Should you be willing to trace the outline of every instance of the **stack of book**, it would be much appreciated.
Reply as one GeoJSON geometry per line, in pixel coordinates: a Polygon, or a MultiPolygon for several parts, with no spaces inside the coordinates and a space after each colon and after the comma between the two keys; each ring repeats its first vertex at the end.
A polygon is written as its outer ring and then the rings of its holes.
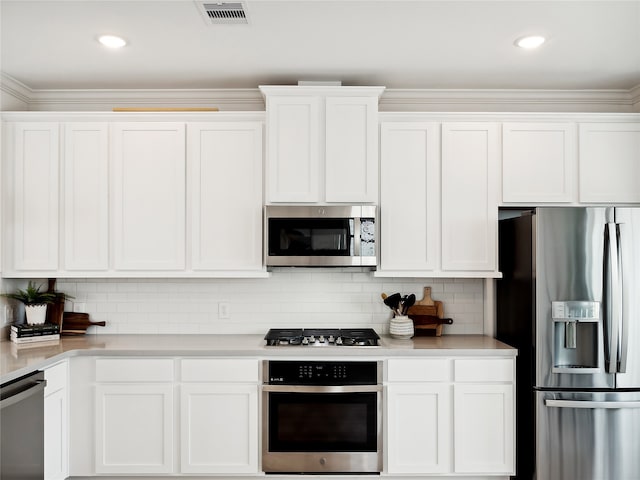
{"type": "Polygon", "coordinates": [[[11,325],[10,332],[10,340],[17,344],[21,344],[38,345],[51,342],[58,342],[60,338],[60,332],[59,325],[50,323],[38,324],[40,325],[17,324],[11,325]]]}

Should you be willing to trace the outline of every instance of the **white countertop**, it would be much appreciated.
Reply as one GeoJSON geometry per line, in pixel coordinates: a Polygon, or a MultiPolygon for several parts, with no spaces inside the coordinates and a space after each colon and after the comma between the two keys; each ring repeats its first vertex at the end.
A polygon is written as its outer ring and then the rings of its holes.
{"type": "Polygon", "coordinates": [[[34,371],[44,368],[65,358],[82,355],[95,356],[245,356],[264,358],[276,357],[311,358],[365,356],[378,359],[403,356],[498,356],[515,357],[517,350],[493,338],[480,335],[452,335],[437,337],[419,337],[409,340],[398,340],[382,335],[381,345],[376,347],[362,347],[324,346],[320,347],[296,346],[269,347],[265,345],[264,335],[85,335],[64,337],[55,345],[32,347],[19,347],[7,340],[0,341],[0,384],[34,371]]]}

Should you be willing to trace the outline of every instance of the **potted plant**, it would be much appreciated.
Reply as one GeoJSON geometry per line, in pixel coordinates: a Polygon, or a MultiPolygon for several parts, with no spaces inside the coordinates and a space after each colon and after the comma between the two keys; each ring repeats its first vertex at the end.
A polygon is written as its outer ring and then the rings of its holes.
{"type": "Polygon", "coordinates": [[[20,301],[25,305],[26,320],[28,324],[43,324],[46,318],[47,304],[53,303],[56,299],[56,293],[44,292],[40,290],[41,286],[37,286],[35,282],[29,281],[26,290],[19,289],[13,293],[2,294],[2,296],[20,301]]]}

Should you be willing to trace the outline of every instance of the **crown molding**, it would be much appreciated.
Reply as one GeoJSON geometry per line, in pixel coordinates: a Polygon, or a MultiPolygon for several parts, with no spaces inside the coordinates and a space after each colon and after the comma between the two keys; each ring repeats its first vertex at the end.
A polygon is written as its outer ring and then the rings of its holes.
{"type": "Polygon", "coordinates": [[[4,92],[17,100],[26,104],[30,102],[33,90],[28,87],[21,82],[10,76],[0,72],[0,91],[4,92]]]}
{"type": "Polygon", "coordinates": [[[629,90],[634,113],[635,112],[640,112],[640,84],[629,90]]]}
{"type": "MultiPolygon", "coordinates": [[[[378,106],[381,112],[444,111],[493,112],[503,111],[524,112],[601,112],[624,113],[640,112],[640,84],[628,90],[557,90],[509,89],[385,89],[378,106]]],[[[106,111],[116,107],[217,107],[222,111],[261,111],[265,109],[264,99],[259,88],[235,89],[32,89],[3,72],[0,76],[0,90],[26,104],[28,110],[41,111],[106,111]]]]}
{"type": "Polygon", "coordinates": [[[380,100],[380,111],[533,111],[537,112],[554,111],[635,112],[632,90],[637,89],[636,95],[640,95],[640,85],[631,90],[548,90],[526,89],[486,89],[482,90],[460,89],[431,89],[427,90],[409,89],[387,89],[380,100]]]}

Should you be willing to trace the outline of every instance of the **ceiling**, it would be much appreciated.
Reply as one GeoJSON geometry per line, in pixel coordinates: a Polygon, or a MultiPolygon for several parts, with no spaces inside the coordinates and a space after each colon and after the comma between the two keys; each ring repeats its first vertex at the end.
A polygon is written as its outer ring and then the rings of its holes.
{"type": "Polygon", "coordinates": [[[262,84],[295,84],[299,80],[339,80],[344,85],[379,85],[399,89],[627,89],[640,85],[640,0],[565,1],[517,0],[488,1],[376,0],[246,0],[249,25],[208,25],[198,2],[191,0],[42,0],[2,0],[0,4],[1,71],[32,89],[137,89],[254,88],[262,84]],[[549,41],[536,51],[525,51],[514,46],[515,38],[534,33],[546,35],[549,41]],[[108,51],[95,40],[102,33],[122,35],[130,44],[117,51],[108,51]]]}

